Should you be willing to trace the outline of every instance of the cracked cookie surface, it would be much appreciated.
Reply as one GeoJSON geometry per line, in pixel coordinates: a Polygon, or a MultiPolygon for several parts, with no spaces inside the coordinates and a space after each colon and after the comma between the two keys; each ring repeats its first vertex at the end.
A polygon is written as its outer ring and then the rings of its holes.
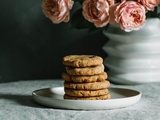
{"type": "Polygon", "coordinates": [[[83,67],[96,66],[101,65],[103,63],[103,59],[99,56],[93,55],[70,55],[63,57],[62,63],[66,66],[77,67],[83,67]]]}
{"type": "Polygon", "coordinates": [[[75,83],[71,82],[73,83],[68,82],[64,82],[64,87],[66,88],[78,90],[97,90],[109,88],[110,84],[110,82],[108,81],[103,81],[101,82],[84,83],[75,83]]]}
{"type": "Polygon", "coordinates": [[[83,97],[94,97],[92,96],[96,97],[94,96],[99,96],[108,94],[108,89],[94,90],[77,90],[69,89],[65,88],[64,91],[65,89],[65,94],[70,96],[83,97]]]}
{"type": "Polygon", "coordinates": [[[67,67],[66,68],[66,72],[70,75],[91,75],[102,74],[100,73],[104,72],[104,65],[102,64],[98,66],[96,66],[81,68],[67,67]]]}

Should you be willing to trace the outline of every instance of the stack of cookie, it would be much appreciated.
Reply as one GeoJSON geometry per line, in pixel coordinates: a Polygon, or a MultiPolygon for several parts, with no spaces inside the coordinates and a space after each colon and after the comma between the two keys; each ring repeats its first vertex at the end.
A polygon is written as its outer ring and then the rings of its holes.
{"type": "Polygon", "coordinates": [[[64,85],[64,90],[65,92],[64,99],[84,100],[103,100],[110,99],[111,96],[110,95],[108,89],[110,85],[109,81],[106,80],[107,78],[108,77],[106,72],[104,72],[104,69],[103,60],[101,57],[93,55],[68,55],[70,56],[65,56],[63,59],[63,64],[64,64],[66,69],[66,73],[62,73],[62,78],[65,80],[64,85]]]}

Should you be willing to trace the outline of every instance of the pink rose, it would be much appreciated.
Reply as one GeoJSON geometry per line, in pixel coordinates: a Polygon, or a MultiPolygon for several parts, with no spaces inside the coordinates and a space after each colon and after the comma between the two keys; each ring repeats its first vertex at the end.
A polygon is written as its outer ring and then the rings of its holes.
{"type": "Polygon", "coordinates": [[[82,15],[83,13],[84,18],[90,22],[95,23],[93,24],[97,27],[103,27],[107,25],[109,21],[110,17],[109,16],[109,6],[113,4],[114,4],[114,0],[86,0],[84,1],[82,6],[83,10],[82,15]]]}
{"type": "Polygon", "coordinates": [[[119,4],[116,9],[114,13],[115,15],[115,21],[120,24],[120,27],[121,29],[127,31],[125,32],[129,32],[133,30],[138,30],[143,27],[143,24],[144,26],[146,15],[145,17],[146,10],[145,12],[145,7],[138,2],[134,1],[121,1],[123,2],[119,4]]]}
{"type": "Polygon", "coordinates": [[[160,0],[140,0],[143,6],[146,6],[144,7],[148,10],[154,11],[154,9],[157,5],[158,7],[159,1],[160,0]]]}
{"type": "Polygon", "coordinates": [[[61,22],[68,22],[70,17],[70,10],[71,10],[74,3],[72,0],[43,0],[42,3],[42,7],[43,11],[46,16],[46,17],[50,18],[52,22],[57,24],[61,22]]]}

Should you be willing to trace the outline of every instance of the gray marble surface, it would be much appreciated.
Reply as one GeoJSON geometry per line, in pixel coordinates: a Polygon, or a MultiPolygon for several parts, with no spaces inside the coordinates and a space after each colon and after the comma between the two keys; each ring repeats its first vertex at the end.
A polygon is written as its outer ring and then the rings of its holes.
{"type": "Polygon", "coordinates": [[[33,101],[33,99],[31,95],[32,91],[43,88],[54,87],[63,86],[63,80],[58,79],[56,80],[42,80],[24,81],[14,82],[4,83],[0,83],[0,120],[160,120],[160,83],[153,83],[137,85],[117,85],[111,84],[111,87],[120,87],[138,90],[138,91],[142,92],[142,96],[139,102],[136,104],[125,108],[109,110],[69,110],[59,109],[49,108],[39,105],[33,101]]]}

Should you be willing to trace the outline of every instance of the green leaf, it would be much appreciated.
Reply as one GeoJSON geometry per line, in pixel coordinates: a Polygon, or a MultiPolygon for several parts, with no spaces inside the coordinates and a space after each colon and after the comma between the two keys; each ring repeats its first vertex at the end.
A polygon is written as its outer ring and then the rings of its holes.
{"type": "Polygon", "coordinates": [[[71,28],[82,29],[88,29],[89,31],[90,32],[98,29],[93,25],[95,24],[91,23],[84,18],[82,14],[82,9],[80,9],[76,11],[71,18],[71,28]]]}
{"type": "Polygon", "coordinates": [[[150,17],[157,17],[157,14],[158,10],[156,6],[154,11],[153,11],[151,15],[153,15],[150,17]]]}
{"type": "Polygon", "coordinates": [[[152,11],[148,11],[146,14],[146,18],[150,18],[152,13],[152,11]]]}
{"type": "Polygon", "coordinates": [[[120,0],[116,0],[116,3],[121,2],[123,1],[120,0]]]}
{"type": "Polygon", "coordinates": [[[72,29],[73,28],[79,28],[77,29],[87,28],[87,24],[88,24],[86,20],[84,20],[84,18],[82,14],[82,9],[80,9],[76,11],[71,18],[72,29]]]}
{"type": "Polygon", "coordinates": [[[155,7],[154,11],[149,11],[146,13],[146,17],[149,18],[149,17],[154,18],[159,18],[160,12],[160,8],[159,7],[155,7]]]}
{"type": "Polygon", "coordinates": [[[158,6],[157,9],[157,18],[160,18],[160,6],[158,6]]]}
{"type": "Polygon", "coordinates": [[[82,4],[84,0],[74,0],[74,2],[80,2],[78,3],[82,4]]]}

